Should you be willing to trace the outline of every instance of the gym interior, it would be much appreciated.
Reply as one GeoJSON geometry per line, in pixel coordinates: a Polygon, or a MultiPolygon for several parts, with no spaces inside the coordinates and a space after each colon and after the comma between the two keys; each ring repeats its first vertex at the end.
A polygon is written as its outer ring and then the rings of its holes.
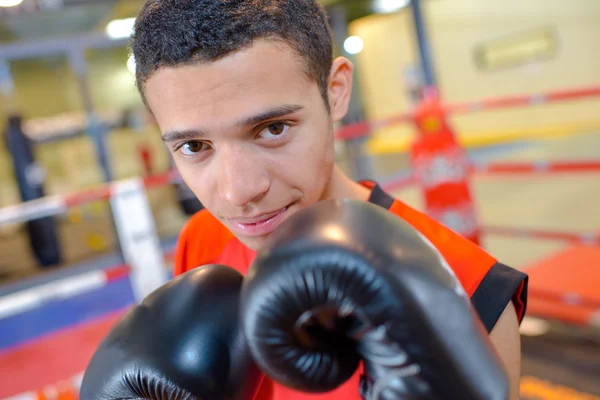
{"type": "MultiPolygon", "coordinates": [[[[600,202],[600,51],[600,0],[320,0],[328,13],[335,43],[335,55],[349,58],[355,64],[355,85],[348,116],[336,128],[336,159],[353,179],[376,179],[395,196],[419,210],[429,212],[411,154],[423,133],[413,119],[427,88],[434,88],[458,149],[464,150],[470,167],[463,179],[471,189],[469,215],[475,215],[479,243],[499,260],[530,275],[528,312],[521,326],[522,352],[521,398],[525,400],[600,399],[600,202]]],[[[135,86],[135,63],[128,46],[135,18],[144,0],[0,0],[0,233],[0,399],[76,399],[81,375],[97,344],[124,311],[146,294],[143,282],[136,282],[136,268],[158,283],[171,277],[176,240],[186,221],[203,207],[179,176],[155,121],[146,109],[135,86]],[[136,234],[150,238],[151,256],[133,238],[136,234]]],[[[442,221],[460,231],[463,214],[442,221]]]]}

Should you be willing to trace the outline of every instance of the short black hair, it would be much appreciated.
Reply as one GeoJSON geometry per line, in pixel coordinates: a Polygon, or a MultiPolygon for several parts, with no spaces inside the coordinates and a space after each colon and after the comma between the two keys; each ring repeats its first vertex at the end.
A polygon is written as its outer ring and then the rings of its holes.
{"type": "Polygon", "coordinates": [[[316,0],[147,0],[137,17],[130,47],[136,63],[136,84],[145,103],[144,86],[148,78],[161,67],[172,67],[200,62],[211,62],[248,47],[257,39],[266,39],[282,41],[296,51],[303,61],[307,76],[317,83],[328,108],[327,90],[333,55],[332,35],[325,10],[316,0]]]}

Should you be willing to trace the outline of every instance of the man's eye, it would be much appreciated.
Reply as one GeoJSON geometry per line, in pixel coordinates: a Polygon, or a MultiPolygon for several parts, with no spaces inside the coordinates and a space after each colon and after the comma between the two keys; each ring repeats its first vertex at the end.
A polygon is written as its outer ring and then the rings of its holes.
{"type": "Polygon", "coordinates": [[[288,132],[289,126],[283,123],[275,123],[268,126],[261,132],[260,136],[266,139],[275,139],[279,137],[283,136],[288,132]]]}
{"type": "Polygon", "coordinates": [[[191,142],[187,142],[180,147],[181,152],[186,156],[190,156],[198,153],[205,149],[206,145],[205,143],[196,141],[189,141],[191,142]]]}

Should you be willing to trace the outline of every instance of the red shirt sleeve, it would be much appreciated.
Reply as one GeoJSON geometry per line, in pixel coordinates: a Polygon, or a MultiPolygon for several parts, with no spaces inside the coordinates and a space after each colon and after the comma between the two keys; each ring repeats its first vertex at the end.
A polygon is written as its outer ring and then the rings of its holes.
{"type": "Polygon", "coordinates": [[[526,274],[500,263],[492,256],[479,246],[424,214],[395,199],[389,210],[400,217],[421,232],[440,252],[454,272],[469,296],[483,323],[490,332],[508,304],[512,301],[515,307],[519,321],[522,321],[526,311],[528,279],[526,274]]]}
{"type": "Polygon", "coordinates": [[[470,297],[472,296],[486,274],[497,260],[476,244],[458,234],[424,214],[396,200],[389,210],[410,224],[427,238],[439,251],[453,270],[470,297]]]}

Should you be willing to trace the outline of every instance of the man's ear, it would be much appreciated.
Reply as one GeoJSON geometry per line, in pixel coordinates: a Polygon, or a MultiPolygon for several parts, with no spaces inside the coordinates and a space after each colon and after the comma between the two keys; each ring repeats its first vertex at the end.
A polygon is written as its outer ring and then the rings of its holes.
{"type": "Polygon", "coordinates": [[[340,57],[334,60],[330,73],[328,90],[332,122],[338,122],[347,114],[352,91],[354,66],[351,61],[344,57],[340,57]]]}

